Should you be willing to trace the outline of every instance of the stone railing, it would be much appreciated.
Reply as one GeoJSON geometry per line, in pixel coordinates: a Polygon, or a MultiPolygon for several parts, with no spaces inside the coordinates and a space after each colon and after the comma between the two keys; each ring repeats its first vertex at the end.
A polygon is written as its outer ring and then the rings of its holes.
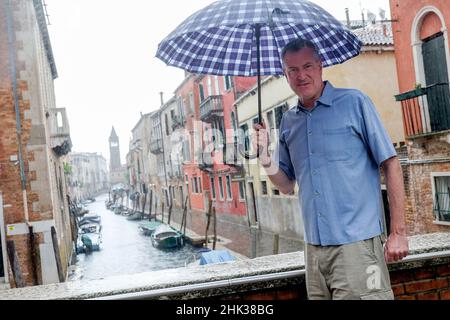
{"type": "MultiPolygon", "coordinates": [[[[205,298],[227,299],[293,300],[307,300],[304,273],[304,257],[303,252],[290,253],[204,266],[197,266],[129,275],[117,276],[100,280],[86,281],[82,280],[56,284],[0,291],[0,299],[104,299],[111,300],[134,299],[162,299],[187,300],[205,298]]],[[[450,232],[409,237],[410,255],[401,262],[388,265],[396,299],[450,299],[450,232]]]]}

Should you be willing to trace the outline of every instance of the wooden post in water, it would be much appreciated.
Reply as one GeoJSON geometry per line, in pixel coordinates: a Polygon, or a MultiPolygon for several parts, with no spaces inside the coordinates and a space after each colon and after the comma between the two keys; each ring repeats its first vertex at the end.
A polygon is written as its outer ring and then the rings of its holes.
{"type": "MultiPolygon", "coordinates": [[[[172,194],[169,190],[169,197],[170,202],[168,214],[168,224],[170,225],[172,211],[173,203],[173,199],[172,194]]],[[[170,188],[169,189],[170,191],[170,188]]]]}
{"type": "Polygon", "coordinates": [[[162,209],[161,218],[161,222],[165,223],[164,222],[164,202],[162,202],[162,209]]]}
{"type": "Polygon", "coordinates": [[[149,211],[149,221],[151,221],[152,213],[152,208],[153,202],[152,204],[153,198],[153,190],[150,190],[150,196],[149,211]]]}
{"type": "Polygon", "coordinates": [[[217,249],[216,248],[217,236],[217,223],[216,210],[214,206],[212,209],[214,221],[213,230],[214,237],[213,244],[213,250],[217,249]]]}
{"type": "Polygon", "coordinates": [[[155,222],[157,219],[157,214],[158,200],[155,192],[155,222]]]}
{"type": "Polygon", "coordinates": [[[170,225],[172,210],[173,203],[171,203],[169,207],[168,214],[168,224],[170,225]]]}
{"type": "Polygon", "coordinates": [[[144,200],[142,206],[142,212],[141,217],[142,219],[145,214],[145,210],[147,199],[147,193],[148,193],[147,190],[143,190],[146,191],[144,194],[144,200]]]}
{"type": "Polygon", "coordinates": [[[212,205],[212,201],[210,198],[209,201],[207,216],[207,223],[205,233],[205,246],[207,249],[208,245],[208,232],[210,224],[211,216],[212,205]]]}
{"type": "Polygon", "coordinates": [[[280,239],[279,234],[274,234],[273,239],[273,254],[275,255],[279,253],[279,241],[280,239]]]}
{"type": "Polygon", "coordinates": [[[182,232],[185,237],[186,232],[187,218],[187,208],[188,196],[186,196],[184,204],[182,219],[180,228],[180,232],[182,232]]]}
{"type": "Polygon", "coordinates": [[[57,268],[58,275],[59,279],[59,282],[64,282],[65,280],[65,276],[63,270],[62,265],[59,248],[57,236],[55,227],[53,225],[51,228],[51,232],[53,247],[57,268]]]}

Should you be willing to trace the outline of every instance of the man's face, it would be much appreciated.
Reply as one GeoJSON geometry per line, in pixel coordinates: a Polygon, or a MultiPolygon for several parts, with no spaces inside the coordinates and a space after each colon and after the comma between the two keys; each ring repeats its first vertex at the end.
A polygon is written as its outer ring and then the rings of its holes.
{"type": "Polygon", "coordinates": [[[314,105],[314,101],[320,98],[323,89],[322,72],[322,64],[319,58],[314,53],[313,49],[305,48],[295,52],[287,52],[284,58],[284,69],[285,75],[289,84],[292,89],[302,101],[303,104],[308,107],[314,105]]]}

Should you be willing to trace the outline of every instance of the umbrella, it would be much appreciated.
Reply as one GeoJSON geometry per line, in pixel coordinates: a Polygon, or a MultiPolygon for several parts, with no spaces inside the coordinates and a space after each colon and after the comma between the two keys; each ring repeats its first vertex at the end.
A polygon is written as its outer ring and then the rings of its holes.
{"type": "Polygon", "coordinates": [[[324,67],[339,64],[359,54],[362,43],[356,36],[334,17],[318,5],[306,0],[219,0],[193,14],[183,22],[159,44],[156,56],[168,65],[178,67],[194,74],[205,74],[239,76],[258,76],[258,112],[259,122],[262,123],[261,100],[261,76],[268,75],[283,75],[283,70],[280,55],[282,48],[291,41],[298,38],[310,40],[316,45],[324,67]]]}

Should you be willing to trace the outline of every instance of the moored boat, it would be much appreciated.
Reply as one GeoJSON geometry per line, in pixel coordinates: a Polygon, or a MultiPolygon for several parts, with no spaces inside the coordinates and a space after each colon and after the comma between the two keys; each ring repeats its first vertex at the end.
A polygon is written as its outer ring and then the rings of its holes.
{"type": "Polygon", "coordinates": [[[168,249],[172,248],[181,247],[184,243],[183,235],[179,231],[174,228],[170,226],[165,224],[161,224],[161,225],[157,227],[151,236],[152,244],[155,247],[162,249],[168,249]]]}
{"type": "Polygon", "coordinates": [[[162,223],[158,221],[146,221],[148,222],[144,222],[140,223],[138,227],[139,229],[144,235],[151,236],[153,233],[162,223]]]}

